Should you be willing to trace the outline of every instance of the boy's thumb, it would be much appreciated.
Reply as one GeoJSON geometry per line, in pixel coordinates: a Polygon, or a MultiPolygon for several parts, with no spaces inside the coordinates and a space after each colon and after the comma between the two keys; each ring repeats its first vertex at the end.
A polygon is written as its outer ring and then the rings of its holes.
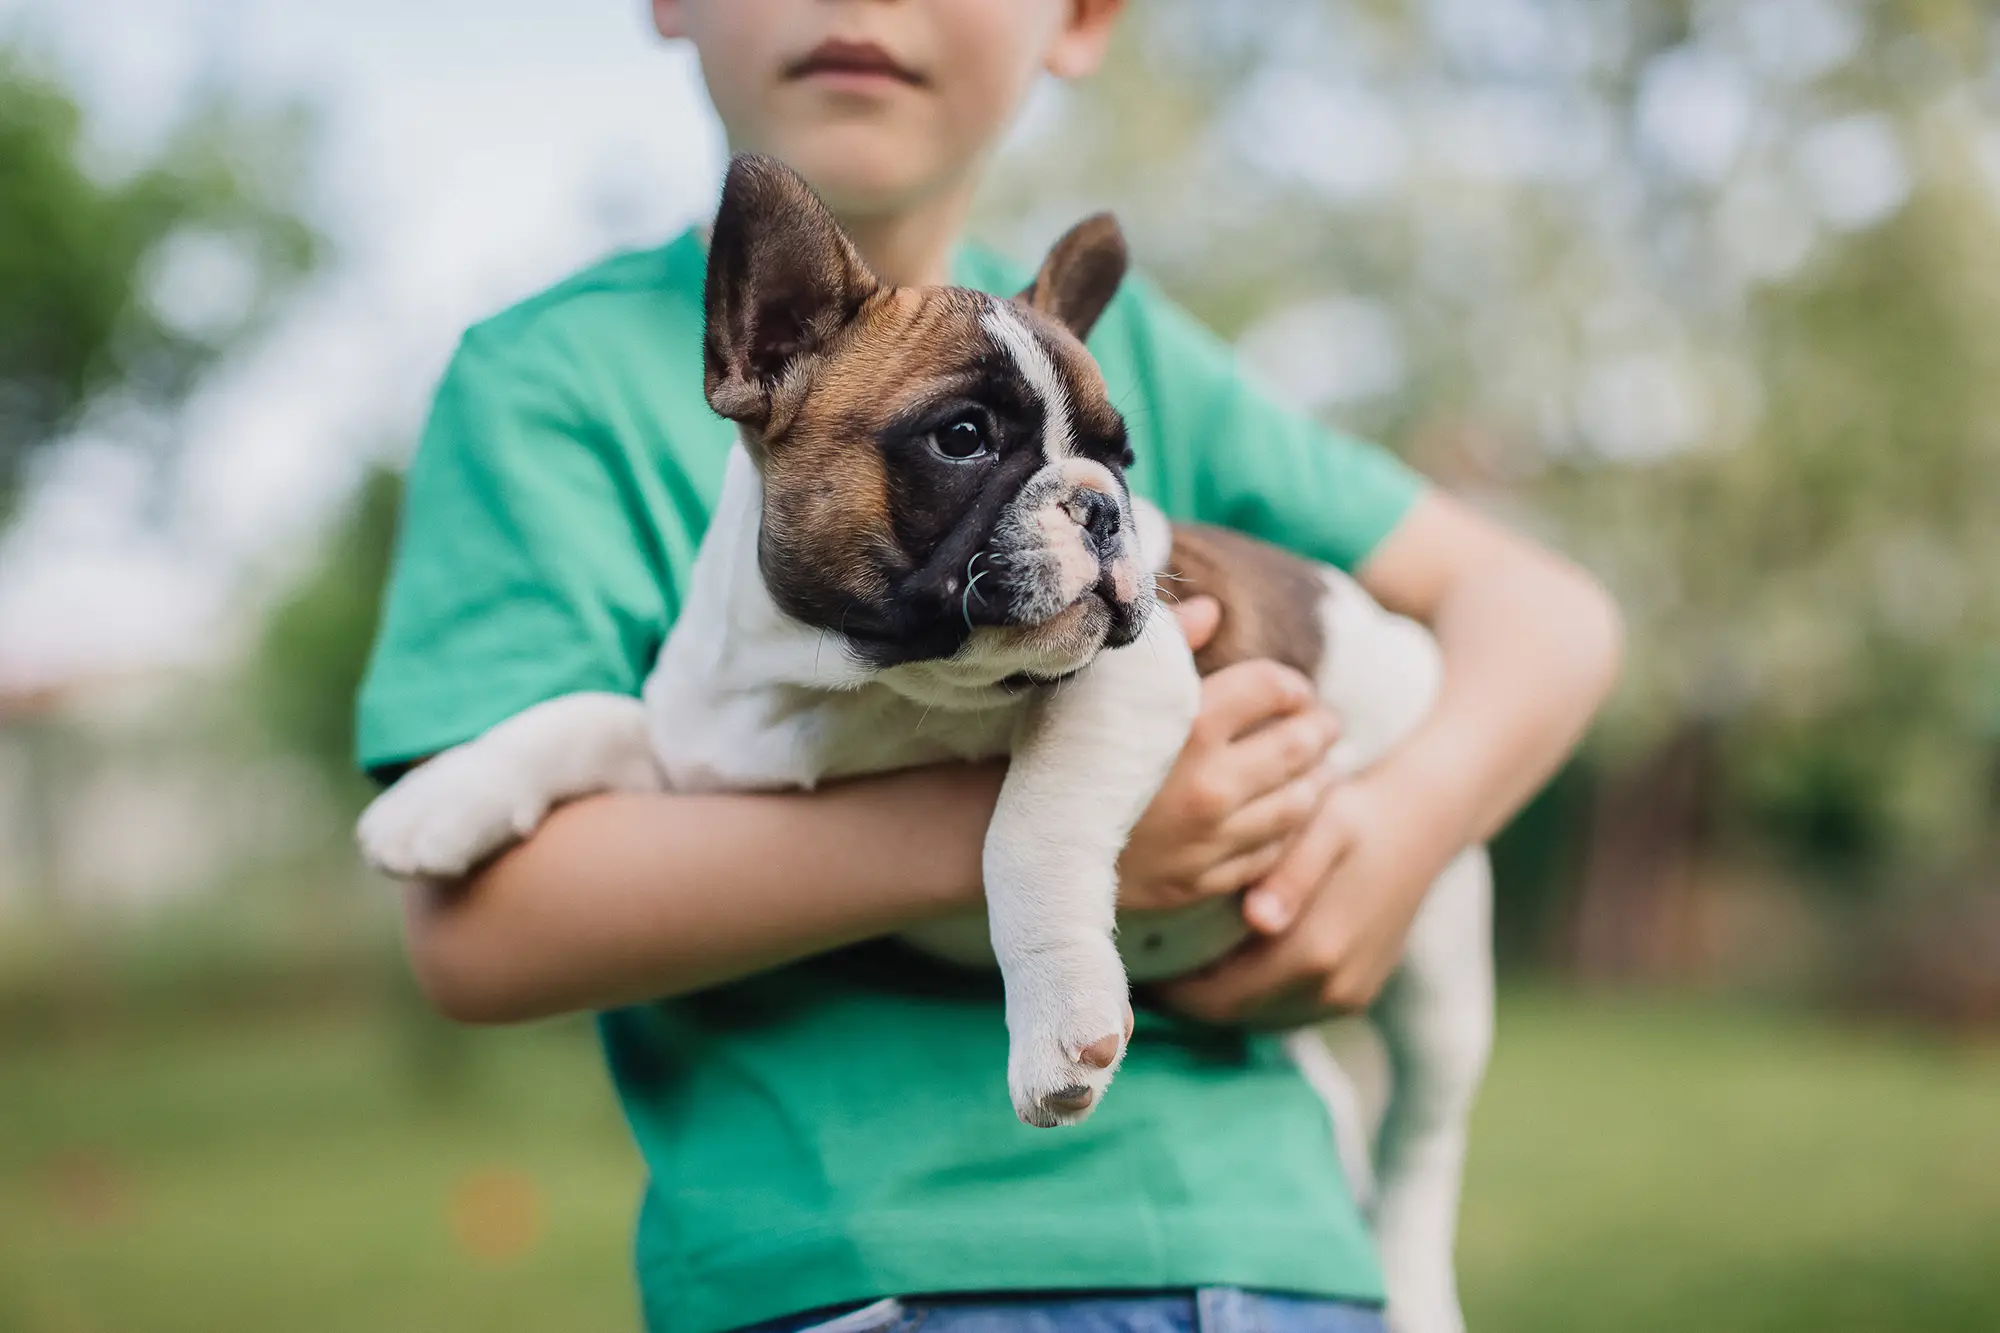
{"type": "Polygon", "coordinates": [[[1198,651],[1213,637],[1219,627],[1222,609],[1215,598],[1203,595],[1190,598],[1175,605],[1174,610],[1181,630],[1191,649],[1198,651]]]}

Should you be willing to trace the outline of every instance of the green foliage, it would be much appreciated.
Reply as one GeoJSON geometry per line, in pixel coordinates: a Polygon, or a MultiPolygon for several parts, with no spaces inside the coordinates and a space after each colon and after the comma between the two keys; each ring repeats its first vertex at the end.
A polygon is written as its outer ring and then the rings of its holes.
{"type": "Polygon", "coordinates": [[[1989,332],[2000,320],[2000,272],[1988,258],[2000,241],[2000,214],[1950,174],[1925,180],[1894,219],[1823,256],[1792,281],[1754,295],[1740,345],[1764,403],[1743,439],[1636,470],[1579,469],[1551,481],[1543,492],[1587,551],[1629,586],[1673,584],[1657,602],[1636,601],[1633,680],[1618,720],[1617,742],[1643,748],[1694,715],[1719,724],[1718,805],[1738,827],[1786,848],[1833,880],[1949,870],[1985,853],[1995,794],[1986,777],[1995,753],[1989,698],[2000,634],[2000,545],[1992,518],[2000,505],[2000,457],[1991,423],[2000,417],[2000,355],[1989,332]]]}
{"type": "Polygon", "coordinates": [[[375,628],[393,545],[401,488],[398,474],[378,467],[370,472],[336,525],[318,562],[270,614],[254,670],[255,693],[264,719],[282,747],[311,759],[353,801],[366,790],[353,772],[354,705],[375,628]]]}
{"type": "Polygon", "coordinates": [[[1972,875],[1991,860],[2000,656],[2000,244],[1993,31],[1970,0],[1903,6],[1773,0],[1527,0],[1508,6],[1423,6],[1374,0],[1250,0],[1230,7],[1161,1],[1133,12],[1107,74],[1068,93],[1058,131],[1027,135],[992,191],[986,226],[1026,253],[1086,207],[1118,208],[1142,263],[1179,298],[1269,366],[1305,357],[1308,373],[1277,376],[1340,425],[1390,442],[1452,487],[1575,554],[1614,587],[1632,628],[1627,681],[1595,741],[1594,770],[1616,781],[1696,732],[1712,739],[1714,764],[1693,828],[1751,856],[1778,849],[1825,886],[1904,885],[1972,875]],[[1328,306],[1367,312],[1393,334],[1403,374],[1374,392],[1340,391],[1339,359],[1372,350],[1324,333],[1328,306]]]}
{"type": "Polygon", "coordinates": [[[31,457],[58,439],[95,405],[112,401],[150,412],[168,412],[183,400],[203,371],[263,323],[284,291],[319,260],[322,243],[295,212],[305,128],[298,116],[254,118],[212,94],[175,124],[149,159],[113,173],[91,157],[82,111],[57,79],[0,46],[0,523],[13,507],[31,457]]]}

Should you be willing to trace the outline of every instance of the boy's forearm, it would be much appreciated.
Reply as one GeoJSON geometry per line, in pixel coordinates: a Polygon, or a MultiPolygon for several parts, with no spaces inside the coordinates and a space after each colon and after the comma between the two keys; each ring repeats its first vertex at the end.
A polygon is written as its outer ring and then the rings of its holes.
{"type": "Polygon", "coordinates": [[[460,886],[409,888],[407,932],[419,981],[438,1008],[463,1022],[507,1022],[633,1003],[691,991],[980,904],[980,851],[1003,771],[996,765],[915,770],[794,795],[610,795],[579,801],[554,812],[533,837],[460,886]]]}
{"type": "MultiPolygon", "coordinates": [[[[1398,544],[1429,541],[1456,550],[1450,574],[1436,574],[1417,559],[1404,560],[1384,579],[1376,569],[1363,572],[1384,602],[1428,621],[1446,661],[1443,687],[1430,719],[1382,765],[1383,780],[1408,785],[1445,825],[1443,831],[1467,844],[1490,839],[1553,774],[1576,745],[1615,682],[1622,654],[1622,631],[1616,607],[1594,580],[1567,563],[1447,502],[1437,501],[1428,521],[1389,539],[1398,544]]],[[[1400,552],[1385,545],[1392,562],[1400,552]]]]}
{"type": "Polygon", "coordinates": [[[1575,747],[1615,678],[1618,649],[1617,620],[1593,586],[1575,577],[1522,577],[1518,571],[1498,571],[1443,607],[1435,628],[1446,662],[1446,681],[1432,718],[1391,761],[1403,778],[1439,796],[1440,813],[1457,812],[1467,844],[1489,840],[1544,785],[1575,747]]]}

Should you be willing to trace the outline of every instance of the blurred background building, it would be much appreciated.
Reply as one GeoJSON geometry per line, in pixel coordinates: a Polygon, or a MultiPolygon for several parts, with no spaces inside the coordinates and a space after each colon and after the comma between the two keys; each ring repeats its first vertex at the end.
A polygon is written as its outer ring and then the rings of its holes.
{"type": "MultiPolygon", "coordinates": [[[[1228,338],[1279,394],[1402,453],[1442,483],[1578,557],[1617,591],[1633,629],[1628,681],[1583,754],[1502,840],[1499,933],[1509,981],[1495,1074],[1478,1129],[1465,1245],[1469,1312],[1481,1328],[1988,1329],[2000,1326],[2000,834],[2000,18],[1973,0],[1146,0],[1099,79],[1040,90],[999,164],[977,231],[1025,259],[1087,209],[1116,208],[1144,269],[1228,338]]],[[[0,1328],[630,1327],[623,1233],[637,1182],[582,1026],[468,1036],[427,1018],[399,972],[392,893],[355,865],[346,831],[367,790],[348,771],[349,710],[393,533],[398,482],[433,383],[463,327],[614,247],[658,243],[711,208],[724,154],[689,55],[653,40],[638,0],[289,4],[281,0],[0,0],[0,1328]]]]}

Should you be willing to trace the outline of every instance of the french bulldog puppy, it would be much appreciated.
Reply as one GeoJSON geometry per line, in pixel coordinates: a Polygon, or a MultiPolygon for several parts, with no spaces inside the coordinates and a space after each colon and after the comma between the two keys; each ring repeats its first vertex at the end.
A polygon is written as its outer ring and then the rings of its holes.
{"type": "MultiPolygon", "coordinates": [[[[1218,958],[1245,933],[1233,901],[1118,920],[1116,862],[1128,834],[1180,751],[1198,707],[1200,675],[1251,657],[1272,657],[1305,671],[1346,724],[1328,764],[1354,773],[1389,749],[1428,713],[1441,672],[1436,648],[1422,628],[1382,611],[1350,578],[1236,534],[1170,523],[1128,491],[1126,430],[1082,341],[1123,280],[1127,252],[1111,217],[1091,217],[1058,241],[1031,286],[1010,301],[952,287],[899,288],[879,282],[803,179],[772,159],[744,156],[732,162],[714,227],[706,283],[705,389],[710,405],[741,428],[680,615],[640,698],[580,693],[537,705],[405,775],[363,814],[358,837],[370,862],[399,877],[458,877],[531,831],[555,803],[603,790],[772,790],[948,760],[1012,756],[984,850],[985,916],[913,934],[918,947],[1003,973],[1012,1106],[1029,1125],[1055,1127],[1087,1117],[1111,1082],[1133,1025],[1126,980],[1171,977],[1218,958]],[[1155,604],[1155,578],[1221,599],[1222,628],[1198,656],[1155,604]]],[[[1351,1183],[1372,1201],[1397,1327],[1415,1333],[1461,1328],[1450,1260],[1468,1113],[1491,1038],[1490,889],[1483,852],[1471,849],[1443,875],[1415,922],[1402,968],[1374,1010],[1392,1076],[1387,1115],[1372,1153],[1353,1088],[1311,1030],[1288,1042],[1308,1078],[1330,1101],[1351,1183]]]]}

